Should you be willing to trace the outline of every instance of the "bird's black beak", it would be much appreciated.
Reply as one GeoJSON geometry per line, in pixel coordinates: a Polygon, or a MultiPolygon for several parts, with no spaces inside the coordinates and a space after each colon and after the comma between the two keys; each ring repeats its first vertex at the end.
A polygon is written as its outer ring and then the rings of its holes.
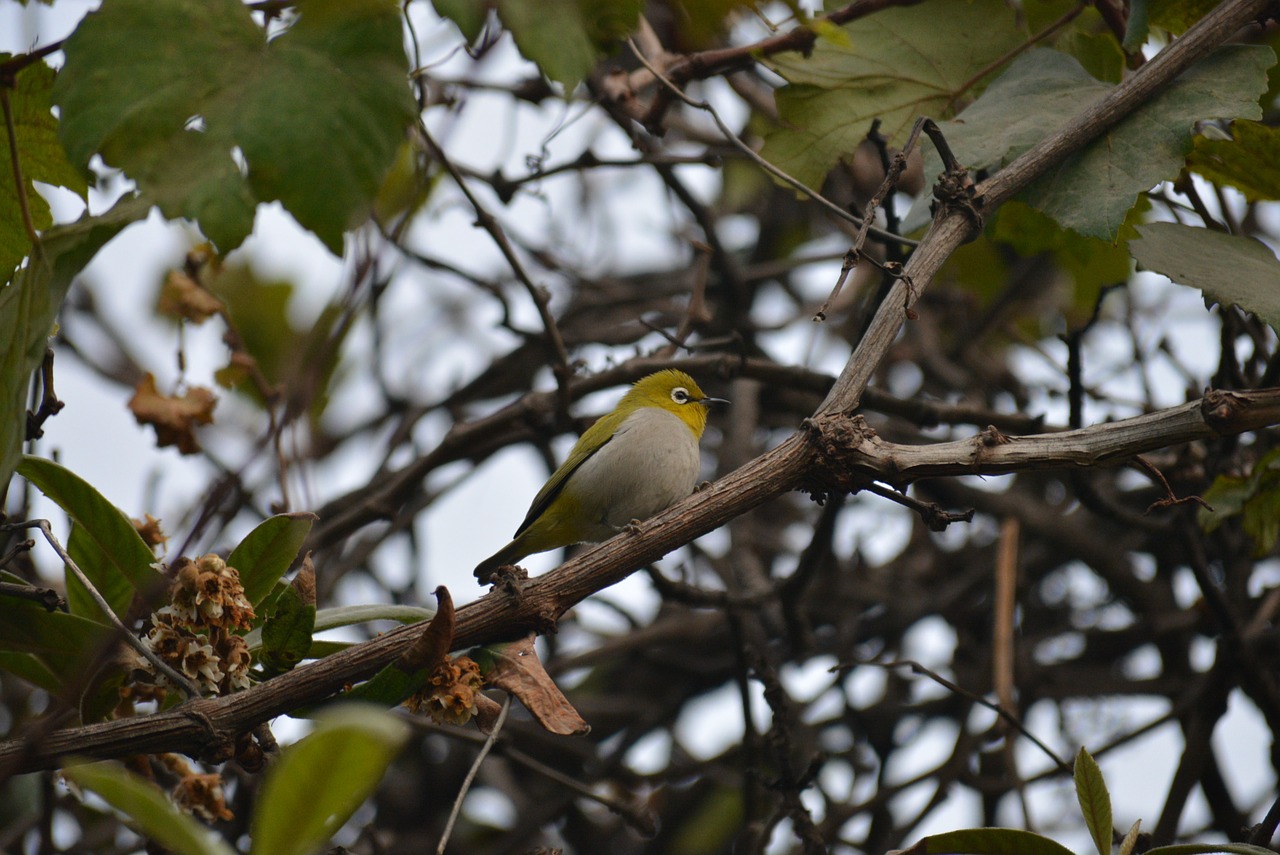
{"type": "Polygon", "coordinates": [[[708,407],[712,404],[730,404],[731,402],[727,399],[712,397],[703,397],[699,401],[704,407],[708,407]]]}

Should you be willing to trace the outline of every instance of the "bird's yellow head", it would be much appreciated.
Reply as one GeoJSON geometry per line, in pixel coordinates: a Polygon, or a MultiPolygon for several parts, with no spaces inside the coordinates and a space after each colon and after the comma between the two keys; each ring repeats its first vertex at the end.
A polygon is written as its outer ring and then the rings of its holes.
{"type": "Polygon", "coordinates": [[[704,431],[707,419],[707,406],[713,402],[727,403],[723,399],[707,397],[692,378],[681,370],[666,369],[644,377],[636,382],[626,394],[615,410],[624,418],[635,410],[644,407],[656,407],[669,411],[683,420],[696,437],[700,438],[704,431]]]}

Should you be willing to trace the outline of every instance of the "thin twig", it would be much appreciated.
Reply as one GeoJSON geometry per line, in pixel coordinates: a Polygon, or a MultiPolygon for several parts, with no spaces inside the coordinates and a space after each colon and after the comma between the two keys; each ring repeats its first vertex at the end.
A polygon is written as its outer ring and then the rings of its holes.
{"type": "Polygon", "coordinates": [[[417,128],[432,155],[443,165],[476,213],[478,223],[488,232],[514,273],[531,297],[542,321],[557,364],[553,367],[556,378],[562,413],[568,413],[569,396],[568,385],[572,375],[572,369],[567,349],[554,317],[549,310],[549,299],[546,289],[535,284],[525,269],[500,223],[481,203],[468,186],[464,176],[446,155],[443,149],[432,137],[424,124],[420,122],[417,128]]]}
{"type": "Polygon", "coordinates": [[[4,529],[38,528],[46,540],[83,586],[107,619],[121,634],[127,644],[147,660],[162,674],[190,698],[198,698],[202,693],[190,680],[163,661],[155,652],[151,650],[132,632],[123,623],[106,600],[75,562],[53,533],[48,519],[37,519],[3,526],[4,529]]]}
{"type": "MultiPolygon", "coordinates": [[[[709,102],[695,100],[685,93],[650,62],[631,38],[626,42],[638,60],[676,97],[689,106],[709,114],[725,139],[762,169],[819,204],[834,215],[861,228],[863,224],[862,218],[855,216],[761,156],[739,138],[724,122],[709,102]]],[[[868,231],[885,241],[895,242],[908,246],[917,246],[918,242],[873,226],[868,231]]]]}
{"type": "Polygon", "coordinates": [[[504,724],[511,705],[511,696],[507,695],[503,702],[502,706],[493,728],[464,779],[451,810],[441,839],[436,850],[436,855],[443,855],[464,800],[477,774],[481,764],[492,748],[504,724]]]}
{"type": "Polygon", "coordinates": [[[50,613],[66,607],[66,600],[55,589],[37,587],[18,583],[0,582],[0,596],[9,597],[31,601],[37,603],[50,613]]]}
{"type": "MultiPolygon", "coordinates": [[[[907,667],[914,673],[928,677],[949,690],[993,711],[1016,731],[1029,740],[1054,762],[1059,771],[1068,775],[1072,773],[1072,767],[1060,757],[1048,746],[999,705],[978,694],[960,686],[913,660],[900,659],[892,661],[860,663],[874,665],[884,668],[907,667]]],[[[831,670],[835,671],[847,669],[845,664],[831,670]]]]}

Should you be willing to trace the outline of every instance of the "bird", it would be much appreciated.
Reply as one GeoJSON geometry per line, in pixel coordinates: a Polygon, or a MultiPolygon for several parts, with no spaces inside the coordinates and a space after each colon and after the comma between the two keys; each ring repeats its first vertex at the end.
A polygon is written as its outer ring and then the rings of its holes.
{"type": "Polygon", "coordinates": [[[706,396],[691,376],[677,369],[664,369],[636,381],[611,412],[598,419],[577,441],[567,458],[536,495],[512,541],[475,567],[475,576],[483,585],[491,581],[496,570],[533,554],[573,544],[603,541],[633,522],[651,517],[693,492],[700,469],[699,442],[706,426],[708,405],[728,400],[706,396]]]}

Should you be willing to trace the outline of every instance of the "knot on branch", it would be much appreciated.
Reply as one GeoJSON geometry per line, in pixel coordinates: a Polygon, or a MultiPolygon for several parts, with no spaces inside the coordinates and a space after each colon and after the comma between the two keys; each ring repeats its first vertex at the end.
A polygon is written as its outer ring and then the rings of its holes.
{"type": "Polygon", "coordinates": [[[987,450],[1011,443],[1013,440],[992,425],[988,425],[985,429],[976,434],[970,441],[972,445],[972,460],[975,470],[979,470],[987,450]]]}
{"type": "Polygon", "coordinates": [[[235,756],[236,742],[236,734],[217,725],[206,709],[213,703],[206,700],[198,699],[183,704],[177,711],[200,728],[202,732],[197,739],[198,748],[194,754],[201,761],[214,764],[225,762],[235,756]]]}
{"type": "Polygon", "coordinates": [[[1202,399],[1201,408],[1202,415],[1206,423],[1211,427],[1220,432],[1239,416],[1240,412],[1247,407],[1247,402],[1242,396],[1227,390],[1220,390],[1208,389],[1202,399]]]}
{"type": "Polygon", "coordinates": [[[878,476],[870,461],[864,445],[877,439],[875,432],[861,415],[828,414],[805,420],[803,425],[809,444],[814,452],[813,461],[802,479],[803,487],[820,505],[832,494],[844,494],[857,492],[878,476]]]}
{"type": "Polygon", "coordinates": [[[985,225],[984,209],[985,203],[984,197],[977,192],[976,186],[966,169],[960,168],[948,170],[940,175],[932,191],[936,201],[931,210],[935,220],[957,211],[965,215],[970,227],[964,241],[970,242],[980,235],[985,225]]]}

